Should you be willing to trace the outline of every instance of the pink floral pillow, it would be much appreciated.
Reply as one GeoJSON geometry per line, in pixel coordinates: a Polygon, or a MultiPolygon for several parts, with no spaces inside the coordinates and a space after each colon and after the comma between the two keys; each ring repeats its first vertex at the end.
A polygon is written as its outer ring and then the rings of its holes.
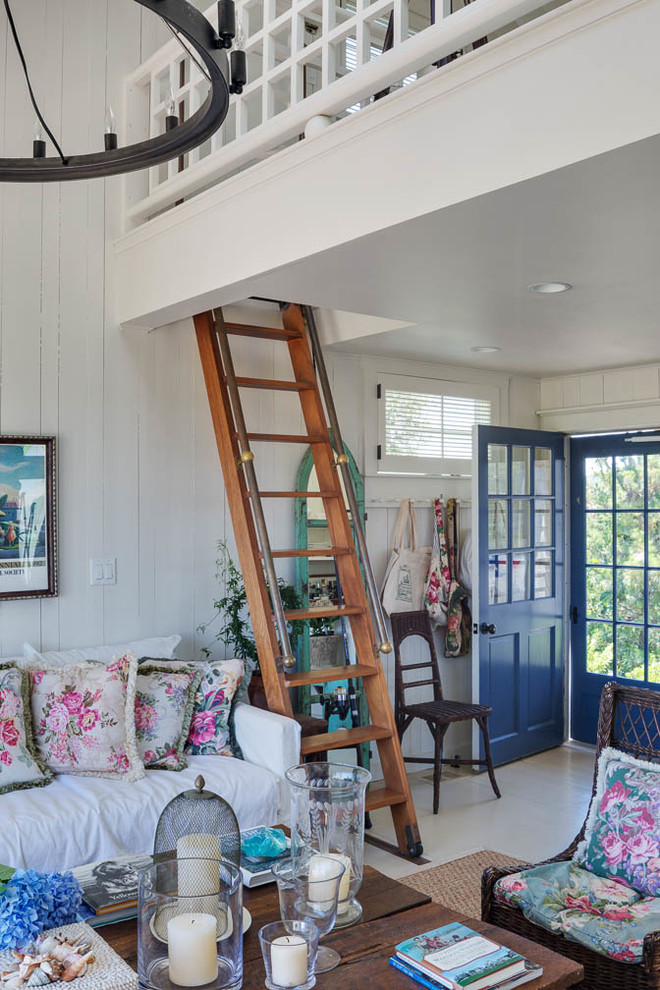
{"type": "Polygon", "coordinates": [[[31,667],[33,729],[39,755],[53,772],[105,777],[124,777],[135,781],[144,775],[144,769],[137,750],[134,712],[136,688],[137,660],[134,654],[129,653],[108,665],[88,663],[61,668],[49,667],[31,667]]]}
{"type": "Polygon", "coordinates": [[[146,768],[179,771],[185,769],[187,765],[184,750],[191,722],[197,689],[202,678],[203,669],[169,664],[150,663],[141,665],[138,669],[135,705],[135,719],[138,750],[146,768]]]}
{"type": "Polygon", "coordinates": [[[29,705],[30,691],[29,677],[25,671],[18,669],[14,663],[0,664],[0,795],[14,790],[46,785],[52,781],[52,775],[39,760],[33,741],[31,718],[29,705]]]}
{"type": "Polygon", "coordinates": [[[205,665],[203,678],[197,692],[186,752],[195,755],[212,755],[233,756],[230,740],[230,727],[229,722],[232,703],[245,672],[245,666],[242,660],[235,659],[220,661],[210,661],[205,665]]]}

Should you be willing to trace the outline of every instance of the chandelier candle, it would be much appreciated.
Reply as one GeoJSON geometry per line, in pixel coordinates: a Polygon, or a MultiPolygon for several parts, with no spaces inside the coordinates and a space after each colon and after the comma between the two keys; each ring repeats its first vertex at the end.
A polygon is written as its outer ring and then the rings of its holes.
{"type": "Polygon", "coordinates": [[[216,918],[212,915],[200,913],[187,913],[171,919],[167,924],[169,974],[171,982],[183,987],[194,987],[203,986],[218,980],[218,964],[216,946],[216,918]]]}

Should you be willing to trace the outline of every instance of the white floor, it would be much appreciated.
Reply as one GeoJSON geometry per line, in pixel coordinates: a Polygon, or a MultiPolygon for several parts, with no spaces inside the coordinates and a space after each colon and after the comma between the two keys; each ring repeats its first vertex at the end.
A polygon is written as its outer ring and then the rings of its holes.
{"type": "MultiPolygon", "coordinates": [[[[497,769],[496,775],[502,796],[498,801],[492,792],[487,775],[481,773],[442,781],[440,791],[440,807],[438,815],[432,815],[432,783],[425,779],[427,770],[409,775],[426,857],[431,863],[417,867],[411,862],[366,844],[364,861],[382,872],[396,878],[484,849],[494,850],[528,862],[537,862],[561,851],[572,841],[583,823],[589,805],[595,752],[568,745],[497,769]]],[[[372,835],[390,842],[395,840],[389,809],[380,809],[372,815],[372,835]]]]}

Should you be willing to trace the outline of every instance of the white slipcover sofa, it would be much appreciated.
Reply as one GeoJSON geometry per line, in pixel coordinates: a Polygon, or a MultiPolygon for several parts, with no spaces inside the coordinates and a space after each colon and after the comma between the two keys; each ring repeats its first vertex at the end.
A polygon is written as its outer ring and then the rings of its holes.
{"type": "Polygon", "coordinates": [[[0,864],[46,872],[62,871],[87,863],[129,854],[152,852],[157,821],[165,805],[180,792],[193,786],[196,776],[203,774],[208,789],[222,796],[232,805],[242,829],[253,826],[283,823],[288,820],[289,796],[283,772],[300,760],[300,727],[295,721],[242,703],[237,707],[235,720],[236,734],[245,760],[212,756],[190,756],[188,769],[180,772],[146,770],[144,778],[136,782],[69,775],[59,776],[47,787],[15,791],[0,796],[0,864]]]}

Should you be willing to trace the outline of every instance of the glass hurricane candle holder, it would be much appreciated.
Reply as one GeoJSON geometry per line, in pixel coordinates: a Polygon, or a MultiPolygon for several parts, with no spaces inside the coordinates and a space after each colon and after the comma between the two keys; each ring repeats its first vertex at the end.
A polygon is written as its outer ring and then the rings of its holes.
{"type": "Polygon", "coordinates": [[[181,987],[203,987],[207,990],[232,990],[241,986],[243,973],[242,878],[239,868],[225,860],[201,858],[182,858],[169,853],[140,873],[138,887],[138,977],[141,990],[177,990],[181,987]]]}
{"type": "Polygon", "coordinates": [[[259,937],[266,974],[265,986],[271,990],[308,990],[316,984],[315,967],[319,933],[317,926],[310,920],[289,920],[267,924],[259,930],[259,937]]]}
{"type": "Polygon", "coordinates": [[[366,788],[371,779],[370,773],[365,769],[349,765],[314,762],[293,767],[286,771],[286,777],[291,787],[291,844],[292,858],[297,862],[306,862],[315,856],[336,858],[346,868],[340,884],[337,918],[334,927],[340,928],[355,924],[362,917],[362,908],[356,897],[362,882],[363,868],[365,801],[366,788]]]}
{"type": "MultiPolygon", "coordinates": [[[[287,926],[294,920],[313,920],[319,931],[319,940],[328,934],[334,926],[337,914],[338,897],[342,878],[345,873],[345,865],[337,860],[319,856],[311,857],[307,862],[289,860],[273,865],[273,873],[277,882],[282,921],[287,926]]],[[[315,973],[327,972],[339,965],[341,958],[338,952],[326,946],[319,945],[315,967],[315,973]]]]}

